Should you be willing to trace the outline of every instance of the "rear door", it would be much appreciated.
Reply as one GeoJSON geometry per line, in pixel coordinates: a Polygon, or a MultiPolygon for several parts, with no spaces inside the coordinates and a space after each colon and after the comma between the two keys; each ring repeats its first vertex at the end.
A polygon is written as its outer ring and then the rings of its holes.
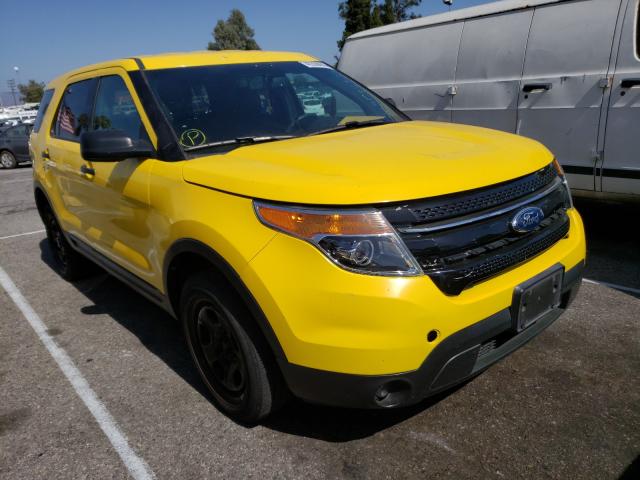
{"type": "Polygon", "coordinates": [[[83,236],[88,225],[81,225],[80,216],[86,214],[86,207],[79,198],[86,195],[85,190],[87,186],[82,170],[83,162],[80,153],[80,135],[89,129],[92,106],[97,82],[95,78],[87,78],[83,76],[76,79],[67,84],[61,96],[50,130],[46,148],[41,154],[46,175],[53,183],[53,188],[49,191],[54,194],[53,202],[59,220],[65,230],[76,235],[83,236]]]}
{"type": "Polygon", "coordinates": [[[398,108],[414,119],[425,120],[451,121],[452,95],[453,91],[457,58],[463,23],[457,22],[350,40],[345,46],[340,62],[339,68],[383,97],[393,99],[398,108]]]}
{"type": "Polygon", "coordinates": [[[571,186],[578,189],[594,190],[596,162],[599,158],[598,134],[600,118],[612,49],[614,33],[621,0],[582,0],[536,7],[534,13],[526,51],[522,83],[519,95],[517,133],[539,140],[553,152],[567,172],[571,186]]]}
{"type": "Polygon", "coordinates": [[[453,99],[453,122],[493,128],[509,132],[515,132],[518,103],[518,98],[527,38],[533,14],[533,8],[514,12],[471,19],[465,21],[456,72],[456,93],[453,99]]]}
{"type": "Polygon", "coordinates": [[[607,192],[631,194],[640,194],[640,9],[638,0],[630,0],[626,9],[613,81],[606,126],[603,168],[601,172],[602,191],[607,192]]]}

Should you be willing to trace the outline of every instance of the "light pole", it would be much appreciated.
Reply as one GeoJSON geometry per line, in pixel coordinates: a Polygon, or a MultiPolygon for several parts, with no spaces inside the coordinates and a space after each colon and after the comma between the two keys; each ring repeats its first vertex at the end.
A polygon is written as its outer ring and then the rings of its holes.
{"type": "Polygon", "coordinates": [[[14,105],[17,105],[16,97],[15,92],[16,86],[15,79],[11,79],[9,80],[8,80],[7,84],[10,90],[13,97],[14,105]]]}
{"type": "Polygon", "coordinates": [[[453,2],[453,0],[443,0],[443,3],[448,6],[449,11],[451,11],[451,7],[453,2]]]}
{"type": "MultiPolygon", "coordinates": [[[[20,74],[20,70],[18,66],[14,66],[13,69],[17,78],[17,84],[18,88],[21,83],[20,74]]],[[[14,103],[15,101],[15,95],[14,97],[14,103]]]]}

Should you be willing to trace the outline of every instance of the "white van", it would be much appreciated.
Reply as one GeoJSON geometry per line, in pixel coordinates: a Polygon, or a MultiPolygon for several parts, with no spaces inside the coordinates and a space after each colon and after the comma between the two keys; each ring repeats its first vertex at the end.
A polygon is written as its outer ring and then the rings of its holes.
{"type": "Polygon", "coordinates": [[[412,118],[473,124],[521,134],[541,141],[555,154],[567,173],[572,188],[583,191],[640,195],[640,63],[639,0],[506,0],[363,31],[349,37],[342,52],[338,68],[393,102],[412,118]]]}

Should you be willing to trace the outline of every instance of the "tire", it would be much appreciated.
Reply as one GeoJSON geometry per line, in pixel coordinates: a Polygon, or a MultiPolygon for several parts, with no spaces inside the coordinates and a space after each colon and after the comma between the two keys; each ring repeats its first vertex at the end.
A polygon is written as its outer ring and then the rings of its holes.
{"type": "Polygon", "coordinates": [[[47,207],[42,213],[42,218],[45,225],[47,239],[50,246],[56,269],[65,280],[72,281],[80,279],[92,273],[95,269],[95,265],[89,260],[74,250],[67,240],[57,220],[50,207],[47,207]]]}
{"type": "Polygon", "coordinates": [[[235,293],[229,288],[214,282],[210,273],[200,272],[187,280],[182,289],[180,301],[181,319],[189,349],[204,382],[211,393],[215,404],[226,415],[239,423],[252,425],[262,420],[282,405],[287,397],[287,392],[271,351],[257,328],[249,311],[235,293]]]}
{"type": "Polygon", "coordinates": [[[0,163],[4,169],[11,169],[16,168],[18,164],[16,159],[14,155],[9,150],[5,150],[0,153],[0,163]]]}

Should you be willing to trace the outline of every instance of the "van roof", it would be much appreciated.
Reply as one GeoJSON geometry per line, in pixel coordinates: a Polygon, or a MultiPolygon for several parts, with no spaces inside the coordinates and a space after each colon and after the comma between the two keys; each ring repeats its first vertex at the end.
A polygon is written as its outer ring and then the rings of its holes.
{"type": "Polygon", "coordinates": [[[151,55],[134,56],[93,64],[70,71],[51,81],[49,85],[52,86],[73,76],[96,70],[113,67],[120,67],[130,71],[139,69],[138,59],[146,69],[151,70],[168,68],[247,63],[262,62],[295,61],[318,61],[315,57],[303,53],[274,51],[245,50],[206,51],[180,52],[173,52],[151,55]]]}
{"type": "Polygon", "coordinates": [[[472,18],[548,4],[559,3],[569,0],[503,0],[481,5],[455,10],[449,12],[422,17],[415,19],[366,30],[352,35],[348,37],[347,41],[361,38],[429,26],[439,24],[458,21],[472,18]]]}

